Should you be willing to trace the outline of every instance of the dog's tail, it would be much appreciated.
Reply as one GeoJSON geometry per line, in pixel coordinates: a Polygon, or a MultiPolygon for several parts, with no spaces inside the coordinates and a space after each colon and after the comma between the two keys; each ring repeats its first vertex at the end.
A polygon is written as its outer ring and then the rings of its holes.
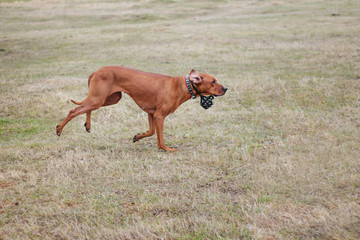
{"type": "Polygon", "coordinates": [[[70,101],[77,105],[82,105],[85,100],[81,102],[77,102],[73,100],[70,101]]]}
{"type": "MultiPolygon", "coordinates": [[[[77,105],[82,105],[86,99],[81,102],[77,102],[73,100],[70,101],[77,105]]],[[[88,80],[88,88],[90,85],[90,81],[92,78],[94,74],[93,72],[89,77],[88,80]]]]}

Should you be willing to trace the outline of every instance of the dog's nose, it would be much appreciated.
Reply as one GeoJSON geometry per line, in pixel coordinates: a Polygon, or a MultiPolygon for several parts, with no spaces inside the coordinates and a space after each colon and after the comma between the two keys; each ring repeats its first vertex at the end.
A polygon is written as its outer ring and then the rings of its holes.
{"type": "Polygon", "coordinates": [[[224,95],[228,89],[225,87],[223,87],[224,95]]]}

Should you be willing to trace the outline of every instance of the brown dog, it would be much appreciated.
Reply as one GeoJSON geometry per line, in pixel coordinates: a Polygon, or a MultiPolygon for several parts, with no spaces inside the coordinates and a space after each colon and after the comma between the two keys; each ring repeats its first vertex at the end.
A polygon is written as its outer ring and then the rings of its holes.
{"type": "Polygon", "coordinates": [[[149,127],[149,131],[134,136],[133,141],[135,142],[145,137],[153,136],[156,129],[158,147],[167,151],[177,151],[177,149],[167,147],[164,143],[163,130],[165,117],[172,113],[183,103],[190,99],[200,95],[212,95],[219,96],[224,95],[227,89],[218,83],[215,78],[207,74],[202,73],[198,74],[193,69],[188,76],[184,76],[174,77],[151,73],[143,72],[138,70],[117,66],[108,66],[100,69],[89,76],[88,82],[89,92],[87,98],[81,102],[70,101],[80,106],[70,111],[68,115],[56,128],[57,135],[60,136],[65,125],[72,119],[81,114],[86,113],[86,119],[85,128],[89,133],[91,126],[90,119],[92,111],[104,106],[115,104],[122,98],[122,92],[127,93],[136,103],[141,109],[148,113],[149,127]]]}

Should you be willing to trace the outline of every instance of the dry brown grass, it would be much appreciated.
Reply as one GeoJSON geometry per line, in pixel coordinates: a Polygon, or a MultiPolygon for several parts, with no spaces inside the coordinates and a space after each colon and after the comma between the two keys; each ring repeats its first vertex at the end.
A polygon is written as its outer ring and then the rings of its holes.
{"type": "Polygon", "coordinates": [[[124,1],[0,1],[0,239],[284,239],[360,239],[360,119],[360,22],[358,1],[313,1],[124,1]],[[92,134],[86,133],[83,127],[84,116],[78,117],[67,125],[61,138],[56,137],[55,127],[73,106],[69,99],[82,100],[87,94],[87,76],[104,65],[123,65],[147,71],[171,75],[186,75],[192,68],[212,74],[230,89],[225,97],[215,99],[215,105],[205,112],[196,100],[185,103],[165,122],[165,140],[168,145],[180,148],[180,152],[172,154],[158,151],[155,136],[132,145],[133,134],[147,129],[147,116],[125,95],[118,105],[97,110],[93,115],[92,134]]]}

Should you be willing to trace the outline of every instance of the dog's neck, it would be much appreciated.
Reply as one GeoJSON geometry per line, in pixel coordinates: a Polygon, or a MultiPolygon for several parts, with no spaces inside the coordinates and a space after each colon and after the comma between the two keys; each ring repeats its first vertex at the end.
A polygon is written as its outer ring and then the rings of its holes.
{"type": "MultiPolygon", "coordinates": [[[[186,76],[175,76],[177,77],[172,77],[174,80],[174,82],[177,86],[177,95],[176,93],[180,105],[185,102],[191,99],[191,95],[187,87],[186,80],[186,76]]],[[[198,96],[195,92],[193,88],[192,90],[196,97],[197,96],[198,96]]]]}
{"type": "Polygon", "coordinates": [[[186,75],[185,80],[187,88],[191,98],[194,99],[196,98],[196,96],[193,91],[192,86],[196,92],[198,92],[195,88],[191,82],[190,84],[189,75],[186,75]]]}

